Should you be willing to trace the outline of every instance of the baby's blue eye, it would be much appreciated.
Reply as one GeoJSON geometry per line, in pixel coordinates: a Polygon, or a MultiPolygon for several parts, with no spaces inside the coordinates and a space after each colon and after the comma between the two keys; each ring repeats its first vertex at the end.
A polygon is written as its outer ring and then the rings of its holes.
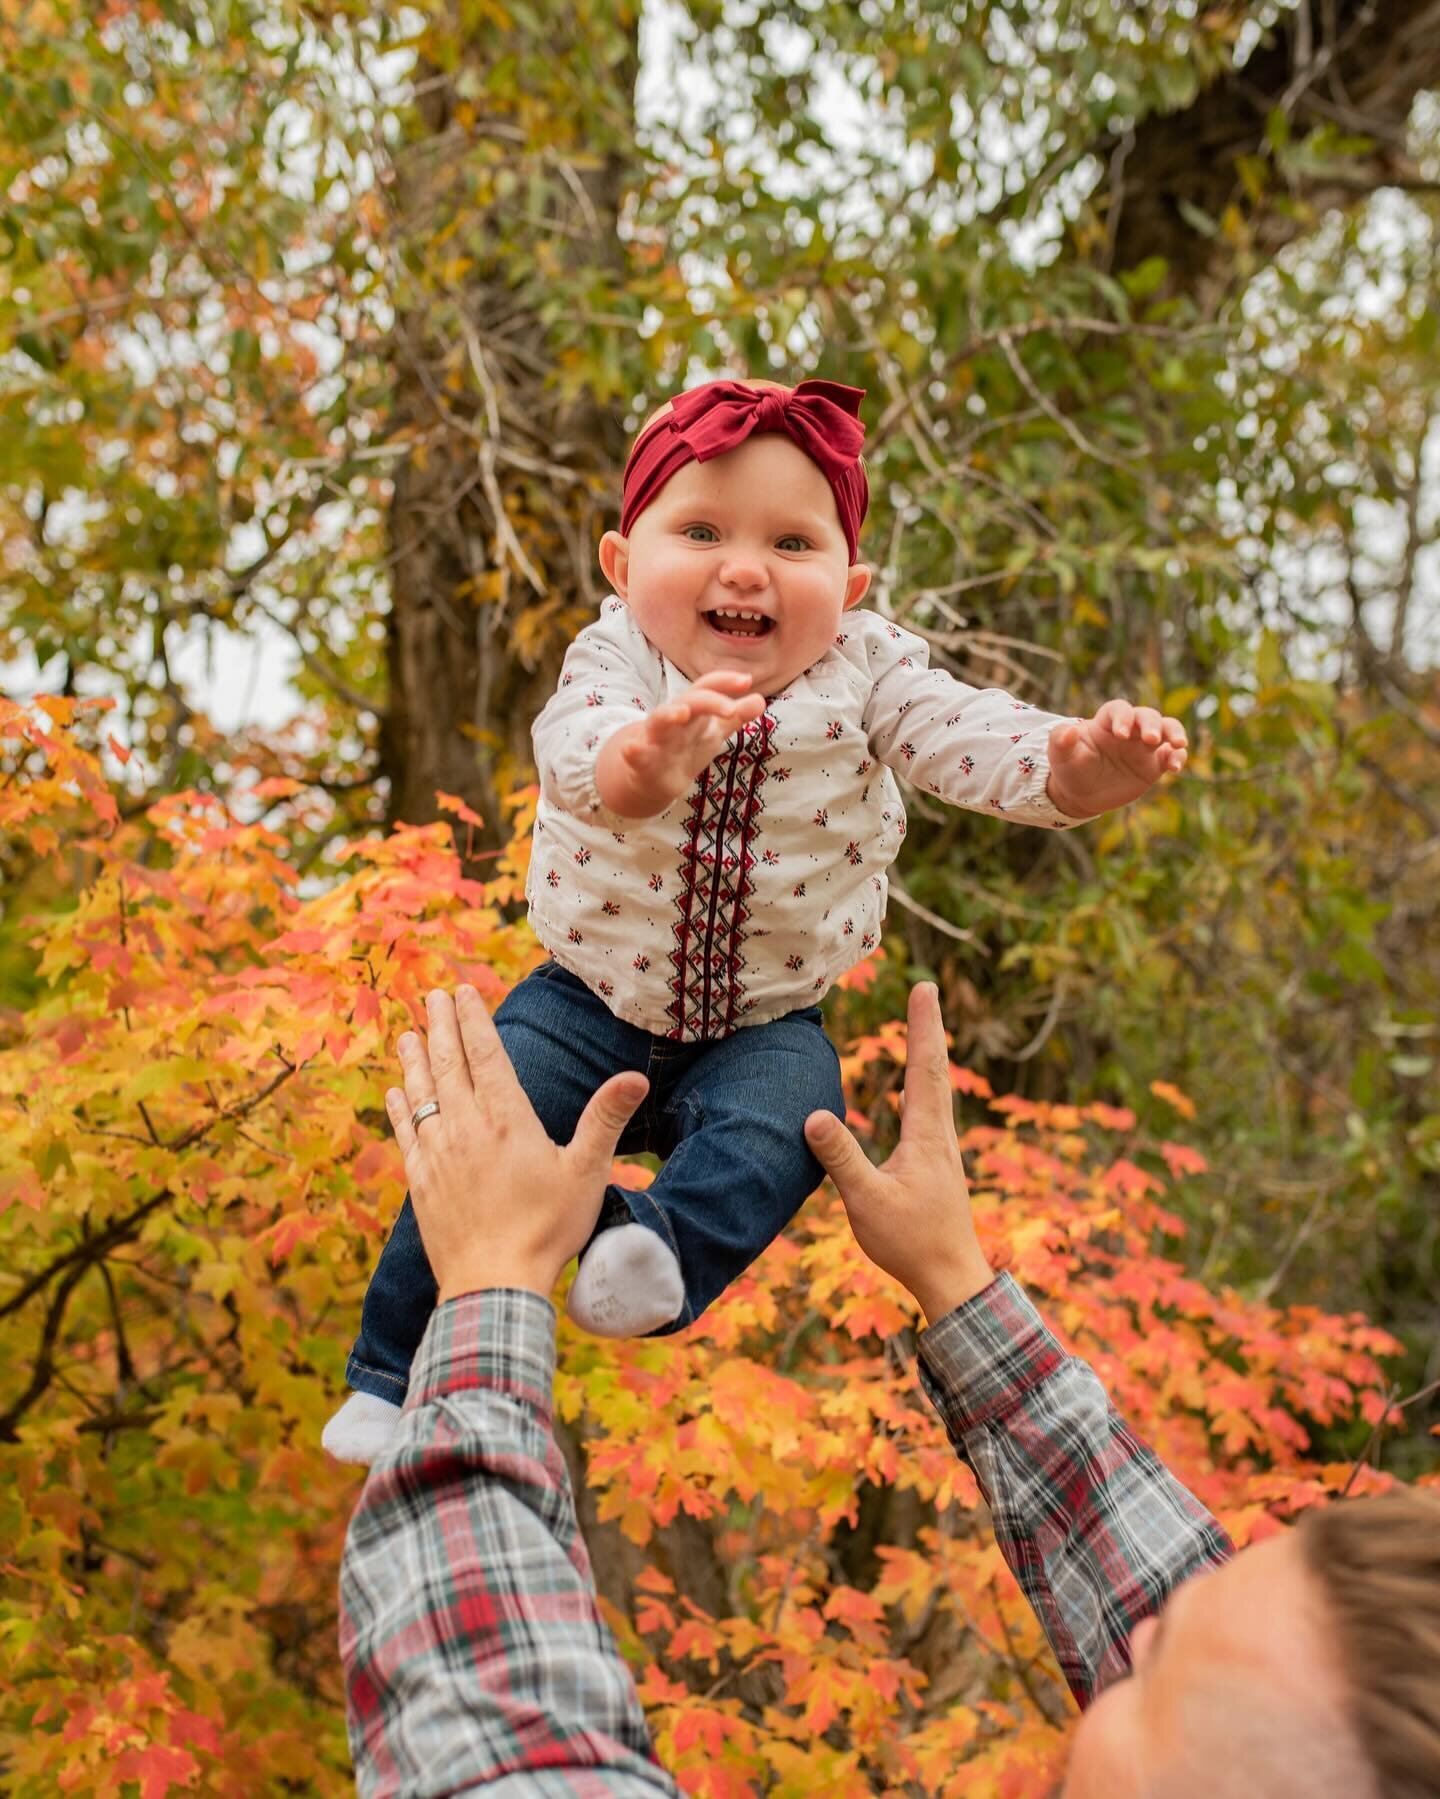
{"type": "Polygon", "coordinates": [[[702,524],[693,524],[683,529],[682,535],[691,541],[702,542],[711,542],[717,540],[717,534],[712,527],[702,524]]]}
{"type": "Polygon", "coordinates": [[[796,535],[791,535],[778,540],[777,547],[783,550],[801,552],[809,550],[811,546],[808,540],[796,535]]]}

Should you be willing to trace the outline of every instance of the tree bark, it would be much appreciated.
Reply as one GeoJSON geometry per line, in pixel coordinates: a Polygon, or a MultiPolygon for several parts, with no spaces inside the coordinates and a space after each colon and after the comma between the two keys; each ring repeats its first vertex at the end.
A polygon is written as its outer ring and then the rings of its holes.
{"type": "Polygon", "coordinates": [[[1416,94],[1440,84],[1440,0],[1301,0],[1254,55],[1177,113],[1150,115],[1125,140],[1111,140],[1100,148],[1109,163],[1112,259],[1116,267],[1129,268],[1152,256],[1166,259],[1170,291],[1187,293],[1209,311],[1233,281],[1235,245],[1197,225],[1197,214],[1218,222],[1233,203],[1247,211],[1256,254],[1266,259],[1312,226],[1316,218],[1386,185],[1425,186],[1405,150],[1405,126],[1416,94]],[[1240,171],[1241,158],[1275,159],[1267,138],[1267,121],[1282,114],[1294,139],[1327,124],[1347,138],[1369,138],[1373,147],[1270,187],[1250,212],[1240,171]]]}
{"type": "Polygon", "coordinates": [[[381,727],[380,770],[389,781],[389,822],[425,822],[437,817],[436,790],[460,796],[484,817],[491,846],[509,837],[501,799],[529,773],[531,723],[554,686],[565,645],[598,604],[594,550],[623,447],[618,408],[563,383],[565,350],[585,328],[585,297],[565,311],[566,282],[582,272],[621,288],[624,270],[617,221],[629,160],[622,152],[595,149],[592,116],[603,112],[612,141],[629,130],[639,55],[633,17],[623,5],[615,13],[620,54],[602,54],[572,19],[556,23],[556,41],[541,46],[488,24],[452,38],[459,64],[421,73],[416,132],[397,160],[398,227],[416,297],[394,326],[394,428],[416,446],[397,471],[390,509],[389,706],[381,727]],[[553,70],[554,92],[536,93],[535,58],[553,70]],[[583,60],[593,87],[585,93],[563,75],[583,60]],[[574,119],[559,118],[559,98],[573,102],[574,119]],[[561,38],[577,33],[574,55],[561,38]]]}

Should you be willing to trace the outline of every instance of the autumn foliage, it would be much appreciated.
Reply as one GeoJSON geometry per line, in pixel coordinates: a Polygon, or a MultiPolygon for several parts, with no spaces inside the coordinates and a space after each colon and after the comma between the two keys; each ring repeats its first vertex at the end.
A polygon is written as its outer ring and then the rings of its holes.
{"type": "MultiPolygon", "coordinates": [[[[520,909],[529,795],[516,796],[516,840],[483,881],[466,879],[444,824],[353,844],[344,867],[299,880],[287,856],[288,783],[256,784],[231,811],[202,793],[175,794],[134,817],[101,768],[97,708],[48,699],[43,713],[0,702],[0,836],[27,846],[26,892],[49,894],[33,935],[40,982],[32,1005],[0,1025],[0,1353],[0,1527],[6,1571],[0,1627],[0,1765],[14,1794],[343,1793],[349,1782],[334,1631],[335,1570],[356,1481],[318,1451],[367,1275],[400,1197],[400,1169],[380,1111],[392,1040],[430,985],[470,978],[493,1002],[539,958],[520,909]]],[[[562,1325],[558,1405],[587,1466],[595,1538],[644,1548],[628,1616],[610,1608],[667,1762],[694,1794],[1038,1793],[1063,1760],[1070,1708],[1041,1636],[992,1544],[976,1489],[917,1390],[908,1299],[861,1257],[833,1196],[823,1192],[744,1280],[680,1339],[610,1345],[562,1325]],[[701,1605],[690,1588],[677,1520],[710,1546],[725,1603],[701,1605]]],[[[1351,1479],[1311,1446],[1382,1416],[1391,1338],[1364,1321],[1213,1292],[1182,1270],[1173,1192],[1206,1165],[1183,1135],[1190,1102],[1159,1082],[1146,1113],[1008,1099],[956,1066],[980,1228],[1163,1456],[1245,1542],[1351,1479]]],[[[905,1029],[892,1023],[847,1044],[851,1122],[883,1142],[892,1135],[905,1029]]]]}

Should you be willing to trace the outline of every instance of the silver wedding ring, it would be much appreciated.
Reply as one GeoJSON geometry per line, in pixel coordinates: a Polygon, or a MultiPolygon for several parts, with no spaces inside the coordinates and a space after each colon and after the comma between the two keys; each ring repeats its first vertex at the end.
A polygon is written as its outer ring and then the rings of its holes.
{"type": "Polygon", "coordinates": [[[432,1100],[424,1103],[416,1109],[412,1115],[412,1128],[417,1130],[421,1123],[432,1116],[440,1114],[440,1106],[438,1101],[432,1100]]]}

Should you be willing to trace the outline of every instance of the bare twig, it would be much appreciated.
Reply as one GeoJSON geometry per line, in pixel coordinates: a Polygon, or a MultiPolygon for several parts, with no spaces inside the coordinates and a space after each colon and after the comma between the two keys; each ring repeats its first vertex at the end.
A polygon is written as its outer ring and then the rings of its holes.
{"type": "Polygon", "coordinates": [[[1002,330],[999,334],[999,343],[1012,370],[1029,396],[1085,455],[1126,475],[1135,475],[1137,471],[1134,464],[1112,454],[1091,441],[1070,418],[1050,401],[1035,382],[1015,349],[1010,333],[1002,330]]]}
{"type": "Polygon", "coordinates": [[[889,883],[889,895],[903,907],[938,931],[958,941],[970,944],[984,956],[991,952],[986,945],[978,940],[975,933],[957,926],[922,905],[908,894],[892,874],[889,883]]]}
{"type": "Polygon", "coordinates": [[[1350,1491],[1361,1469],[1376,1452],[1392,1412],[1402,1411],[1440,1393],[1440,1380],[1435,1380],[1400,1401],[1395,1398],[1399,1388],[1392,1384],[1387,1392],[1384,1405],[1364,1449],[1351,1470],[1339,1497],[1344,1498],[1350,1491]]]}

